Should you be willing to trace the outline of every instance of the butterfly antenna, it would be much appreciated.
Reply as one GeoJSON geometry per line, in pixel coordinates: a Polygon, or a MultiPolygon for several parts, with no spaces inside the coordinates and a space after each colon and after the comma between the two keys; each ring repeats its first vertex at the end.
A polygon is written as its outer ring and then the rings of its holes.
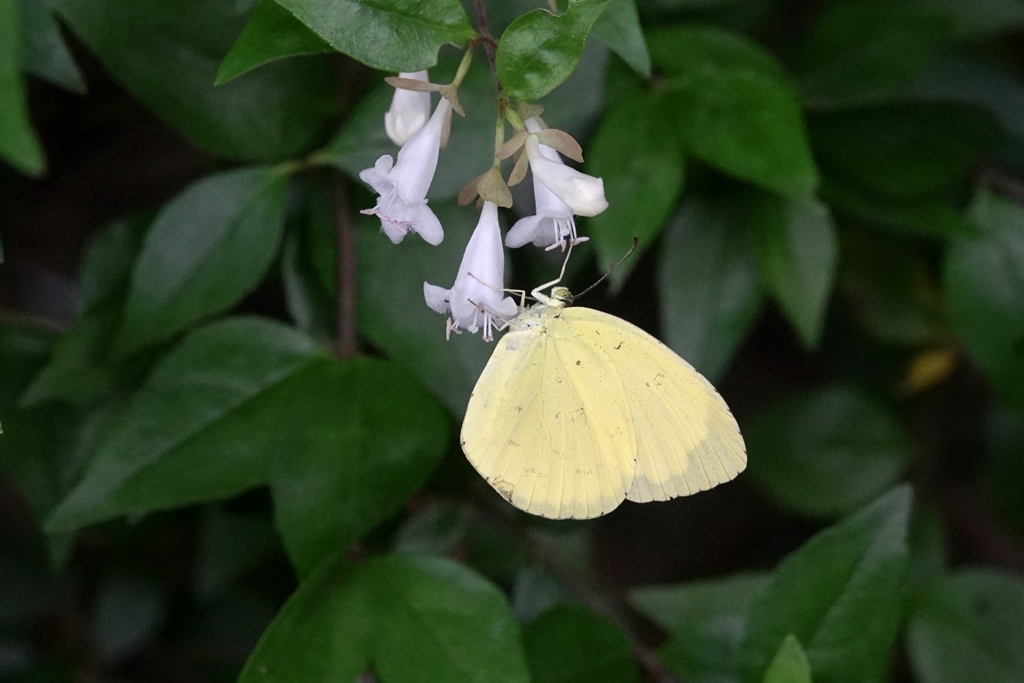
{"type": "Polygon", "coordinates": [[[581,292],[573,296],[574,299],[578,299],[593,289],[602,282],[620,265],[632,254],[638,245],[638,237],[634,234],[632,244],[626,253],[597,280],[584,290],[581,292]]]}

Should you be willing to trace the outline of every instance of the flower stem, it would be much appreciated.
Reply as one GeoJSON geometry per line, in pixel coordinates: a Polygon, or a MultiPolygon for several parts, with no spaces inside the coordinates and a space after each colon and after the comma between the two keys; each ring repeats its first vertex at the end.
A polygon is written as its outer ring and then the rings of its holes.
{"type": "Polygon", "coordinates": [[[353,358],[356,353],[355,278],[356,260],[354,234],[346,181],[338,172],[332,183],[332,191],[335,219],[337,257],[336,263],[337,273],[337,301],[336,322],[337,328],[336,355],[342,359],[353,358]]]}
{"type": "Polygon", "coordinates": [[[503,89],[497,75],[496,68],[495,47],[497,42],[491,34],[490,34],[483,0],[475,0],[475,10],[478,28],[487,58],[497,89],[499,100],[505,100],[504,96],[503,89]]]}

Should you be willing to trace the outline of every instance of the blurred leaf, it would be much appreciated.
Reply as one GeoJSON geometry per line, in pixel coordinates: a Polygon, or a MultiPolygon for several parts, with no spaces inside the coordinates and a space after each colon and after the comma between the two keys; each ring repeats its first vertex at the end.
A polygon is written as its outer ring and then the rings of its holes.
{"type": "Polygon", "coordinates": [[[160,593],[160,587],[152,581],[138,576],[119,573],[106,577],[98,586],[92,626],[93,641],[98,654],[102,661],[112,663],[126,658],[155,636],[166,611],[165,602],[160,593]]]}
{"type": "Polygon", "coordinates": [[[752,606],[743,651],[744,681],[758,681],[783,639],[791,633],[803,643],[817,683],[860,683],[876,679],[887,668],[891,647],[904,614],[905,576],[908,552],[906,538],[911,499],[909,487],[899,487],[850,517],[814,536],[776,568],[773,578],[752,606]]]}
{"type": "Polygon", "coordinates": [[[1017,0],[976,0],[966,3],[955,0],[923,0],[923,4],[947,17],[955,38],[962,40],[976,40],[1019,29],[1024,25],[1024,6],[1017,0]]]}
{"type": "Polygon", "coordinates": [[[844,183],[878,198],[894,200],[907,200],[943,196],[968,178],[980,156],[998,140],[999,126],[989,113],[976,107],[959,104],[931,102],[905,104],[817,114],[810,119],[810,135],[823,171],[844,183]]]}
{"type": "Polygon", "coordinates": [[[269,517],[261,515],[239,515],[214,507],[205,516],[202,524],[194,568],[196,590],[203,598],[211,598],[222,593],[245,572],[252,569],[271,556],[279,547],[275,530],[269,517]]]}
{"type": "Polygon", "coordinates": [[[803,49],[802,62],[805,66],[800,78],[804,98],[815,107],[846,106],[879,101],[897,95],[925,66],[927,61],[948,41],[952,22],[942,13],[924,3],[889,3],[876,1],[837,4],[825,11],[808,35],[803,49]]]}
{"type": "Polygon", "coordinates": [[[958,683],[964,681],[984,681],[988,683],[1009,683],[1024,680],[1024,653],[1020,646],[1024,639],[1024,585],[1018,576],[980,569],[962,571],[934,582],[921,590],[914,603],[909,626],[909,650],[914,669],[922,683],[958,683]]]}
{"type": "Polygon", "coordinates": [[[238,318],[218,322],[194,332],[160,362],[118,421],[102,436],[81,480],[55,510],[46,524],[48,532],[70,531],[95,522],[126,514],[133,515],[229,496],[267,481],[270,456],[292,441],[296,422],[284,423],[278,418],[289,406],[292,393],[281,386],[323,356],[306,337],[282,325],[255,318],[238,318]]]}
{"type": "Polygon", "coordinates": [[[749,332],[763,303],[746,211],[731,196],[690,196],[684,200],[663,241],[658,273],[658,287],[666,343],[713,383],[717,381],[728,367],[734,354],[749,332]]]}
{"type": "Polygon", "coordinates": [[[960,341],[998,391],[1019,411],[1024,411],[1024,257],[1024,208],[1013,201],[988,191],[980,191],[970,212],[981,232],[979,236],[954,241],[946,256],[945,273],[946,302],[950,322],[960,341]]]}
{"type": "Polygon", "coordinates": [[[1024,420],[1018,412],[1014,412],[1004,405],[996,403],[986,414],[983,426],[986,446],[980,473],[980,482],[986,497],[994,503],[1001,515],[1018,533],[1024,536],[1024,502],[1021,498],[1019,482],[1024,481],[1024,454],[1021,447],[1024,442],[1024,420]]]}
{"type": "Polygon", "coordinates": [[[671,671],[689,683],[723,683],[739,681],[741,648],[747,628],[747,614],[754,601],[769,583],[768,575],[737,575],[723,580],[687,583],[675,586],[637,588],[630,593],[630,602],[666,629],[671,635],[671,639],[658,656],[671,671]]]}
{"type": "Polygon", "coordinates": [[[639,674],[629,641],[623,633],[611,623],[595,615],[584,607],[575,605],[556,606],[528,624],[523,629],[522,640],[533,683],[587,683],[598,680],[608,683],[631,682],[639,681],[639,674]]]}
{"type": "Polygon", "coordinates": [[[588,173],[603,178],[609,207],[588,221],[599,258],[599,269],[604,270],[619,261],[631,246],[634,236],[639,238],[638,254],[620,264],[610,277],[614,290],[620,288],[643,252],[652,245],[662,229],[681,192],[684,173],[684,160],[670,120],[663,109],[663,101],[652,95],[622,101],[611,106],[602,121],[588,152],[588,173]]]}
{"type": "Polygon", "coordinates": [[[323,563],[296,591],[264,634],[239,678],[239,683],[273,682],[280,683],[355,679],[369,666],[387,683],[410,683],[423,680],[424,671],[438,683],[499,680],[514,683],[529,681],[519,642],[518,629],[501,592],[483,578],[449,559],[396,555],[376,558],[354,568],[341,568],[333,561],[323,563]]]}
{"type": "Polygon", "coordinates": [[[396,72],[411,72],[436,65],[438,49],[446,43],[460,46],[475,36],[464,10],[458,0],[395,0],[385,3],[368,0],[346,0],[342,3],[331,0],[275,0],[283,7],[336,49],[375,69],[396,72]]]}
{"type": "Polygon", "coordinates": [[[652,28],[647,37],[653,63],[671,77],[684,76],[696,70],[728,71],[733,70],[752,70],[784,83],[789,77],[774,55],[743,35],[718,26],[693,23],[686,23],[652,28]]]}
{"type": "Polygon", "coordinates": [[[858,391],[842,387],[832,387],[806,393],[772,404],[744,424],[744,435],[750,455],[749,470],[752,477],[779,503],[804,514],[829,516],[847,513],[871,500],[898,481],[914,456],[911,441],[897,417],[858,391]]]}
{"type": "Polygon", "coordinates": [[[595,22],[593,28],[593,33],[603,41],[625,62],[642,77],[649,77],[651,72],[651,62],[637,10],[636,0],[610,0],[605,9],[595,22]]]}
{"type": "Polygon", "coordinates": [[[563,82],[571,74],[582,55],[585,41],[594,24],[610,0],[571,0],[564,14],[555,15],[545,9],[537,9],[522,15],[510,24],[500,36],[496,58],[497,75],[507,95],[518,100],[532,101],[541,98],[563,82]]]}
{"type": "Polygon", "coordinates": [[[815,201],[803,203],[788,202],[763,193],[755,202],[752,217],[755,238],[754,243],[758,269],[765,289],[774,297],[806,346],[813,348],[819,340],[833,283],[838,256],[837,236],[827,207],[815,201]]]}
{"type": "Polygon", "coordinates": [[[514,615],[522,623],[530,622],[558,606],[576,604],[578,600],[570,588],[535,563],[523,567],[515,575],[510,598],[514,615]]]}
{"type": "Polygon", "coordinates": [[[895,232],[930,238],[945,239],[973,234],[978,231],[967,215],[948,198],[914,198],[904,199],[878,198],[865,191],[842,185],[827,177],[823,181],[820,196],[838,216],[844,214],[852,218],[888,228],[895,232]]]}
{"type": "Polygon", "coordinates": [[[30,122],[24,86],[20,72],[22,35],[21,20],[14,0],[0,0],[0,156],[22,172],[31,175],[40,175],[47,169],[44,154],[30,122]]]}
{"type": "Polygon", "coordinates": [[[320,140],[333,113],[334,76],[329,64],[289,61],[270,64],[243,79],[221,86],[214,86],[216,72],[234,37],[242,32],[246,16],[236,11],[231,0],[182,0],[172,3],[161,0],[54,0],[59,13],[76,35],[98,56],[114,79],[195,144],[218,155],[247,160],[277,159],[303,153],[320,140]]]}
{"type": "Polygon", "coordinates": [[[219,85],[230,81],[251,70],[275,60],[298,55],[313,55],[333,52],[331,46],[273,0],[261,0],[244,29],[218,67],[214,84],[219,85]]]}
{"type": "Polygon", "coordinates": [[[280,168],[257,167],[226,172],[205,178],[188,187],[163,208],[148,232],[134,268],[122,324],[114,341],[116,352],[122,356],[172,336],[204,317],[230,307],[252,289],[262,278],[277,252],[282,227],[287,174],[280,168]]]}
{"type": "Polygon", "coordinates": [[[17,0],[23,27],[22,66],[26,71],[74,93],[85,93],[86,84],[78,67],[69,51],[53,14],[53,9],[50,0],[17,0]]]}
{"type": "MultiPolygon", "coordinates": [[[[807,199],[817,188],[818,176],[808,143],[799,105],[789,83],[771,75],[758,47],[729,39],[714,41],[708,54],[694,55],[682,72],[667,79],[667,105],[686,153],[702,160],[727,174],[795,199],[807,199]]],[[[655,62],[658,63],[658,53],[652,40],[655,62]]]]}
{"type": "Polygon", "coordinates": [[[469,525],[469,512],[464,506],[448,501],[435,499],[413,512],[394,535],[393,551],[397,554],[416,554],[451,555],[463,540],[469,525]]]}
{"type": "Polygon", "coordinates": [[[296,434],[274,462],[271,483],[276,523],[289,554],[300,575],[305,575],[325,558],[354,541],[399,509],[426,481],[448,446],[448,427],[445,412],[412,375],[388,362],[366,359],[338,362],[327,358],[289,381],[289,406],[294,420],[305,420],[309,427],[296,434]]]}
{"type": "Polygon", "coordinates": [[[785,637],[774,658],[765,673],[763,683],[812,683],[810,667],[805,653],[798,639],[791,634],[785,637]]]}
{"type": "Polygon", "coordinates": [[[948,563],[949,551],[944,511],[937,504],[919,500],[912,517],[908,540],[910,548],[908,573],[911,585],[915,586],[934,579],[945,573],[948,563]]]}

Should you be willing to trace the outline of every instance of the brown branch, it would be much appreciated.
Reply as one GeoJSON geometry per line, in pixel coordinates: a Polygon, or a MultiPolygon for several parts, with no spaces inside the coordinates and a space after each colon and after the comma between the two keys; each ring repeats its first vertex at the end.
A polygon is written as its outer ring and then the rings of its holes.
{"type": "Polygon", "coordinates": [[[941,504],[951,531],[974,559],[1024,576],[1024,551],[1019,538],[1006,528],[988,502],[967,487],[960,485],[947,485],[939,491],[941,504]]]}
{"type": "Polygon", "coordinates": [[[499,99],[503,99],[504,95],[502,86],[497,76],[495,48],[497,42],[490,33],[483,0],[475,0],[475,11],[477,20],[478,30],[481,36],[480,41],[483,44],[485,52],[497,89],[499,99]]]}
{"type": "Polygon", "coordinates": [[[978,180],[983,184],[1011,198],[1019,203],[1024,204],[1024,182],[1017,178],[1001,170],[991,166],[984,166],[978,172],[978,180]]]}
{"type": "Polygon", "coordinates": [[[340,359],[351,359],[357,351],[355,302],[356,292],[356,261],[354,231],[346,182],[340,173],[336,173],[332,183],[332,195],[334,207],[337,256],[336,262],[337,274],[337,300],[336,321],[337,329],[336,354],[340,359]]]}

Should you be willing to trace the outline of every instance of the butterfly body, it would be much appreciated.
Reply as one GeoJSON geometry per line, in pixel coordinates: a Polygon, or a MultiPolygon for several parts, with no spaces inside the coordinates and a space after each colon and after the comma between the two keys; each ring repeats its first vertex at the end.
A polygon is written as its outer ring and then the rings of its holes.
{"type": "Polygon", "coordinates": [[[550,518],[592,518],[608,513],[626,499],[644,502],[692,494],[732,479],[745,467],[746,457],[738,426],[721,397],[698,372],[653,336],[618,318],[589,308],[569,307],[558,298],[542,297],[542,302],[513,318],[477,383],[468,406],[461,439],[463,450],[478,472],[510,503],[528,512],[550,518]]]}

